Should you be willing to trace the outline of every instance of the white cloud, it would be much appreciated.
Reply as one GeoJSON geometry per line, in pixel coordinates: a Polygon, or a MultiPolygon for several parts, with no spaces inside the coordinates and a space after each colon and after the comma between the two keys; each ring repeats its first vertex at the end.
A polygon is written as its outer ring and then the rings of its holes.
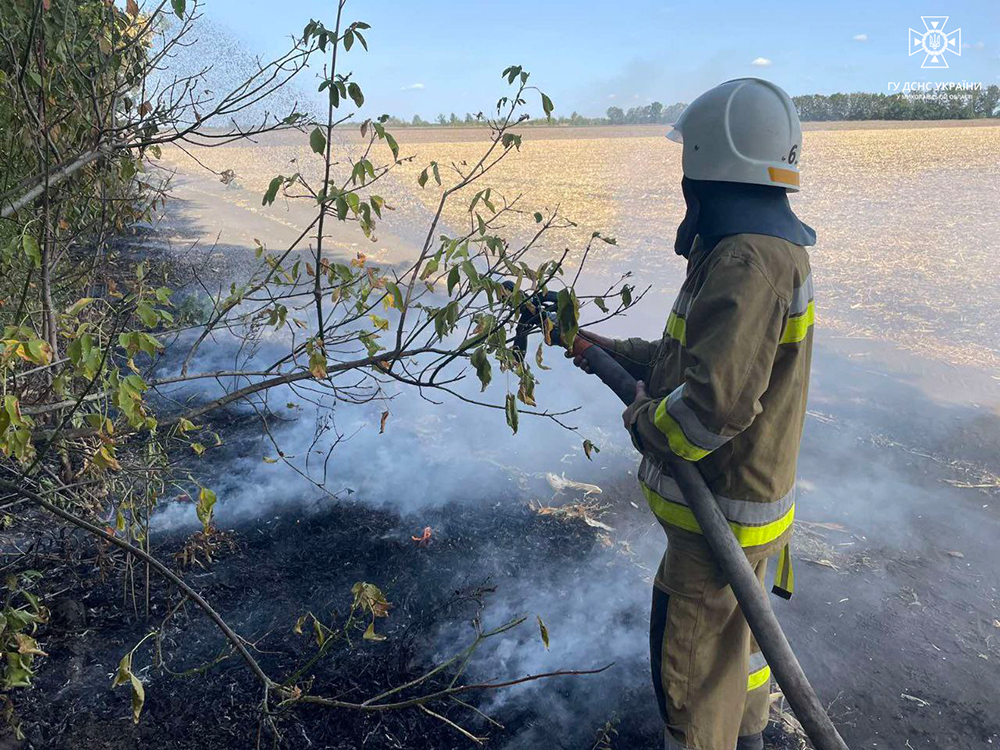
{"type": "Polygon", "coordinates": [[[611,100],[612,100],[616,99],[617,95],[613,93],[612,93],[608,95],[608,99],[611,100]]]}
{"type": "Polygon", "coordinates": [[[866,42],[870,39],[866,33],[861,33],[853,36],[851,40],[858,42],[866,42]]]}
{"type": "Polygon", "coordinates": [[[403,87],[399,90],[404,91],[412,91],[421,90],[425,89],[425,84],[418,82],[403,87]]]}
{"type": "Polygon", "coordinates": [[[985,45],[984,41],[979,41],[973,44],[966,42],[962,44],[962,49],[974,49],[979,50],[984,49],[985,45]]]}
{"type": "Polygon", "coordinates": [[[761,67],[770,67],[772,64],[772,60],[764,57],[756,57],[751,63],[752,66],[761,67]]]}

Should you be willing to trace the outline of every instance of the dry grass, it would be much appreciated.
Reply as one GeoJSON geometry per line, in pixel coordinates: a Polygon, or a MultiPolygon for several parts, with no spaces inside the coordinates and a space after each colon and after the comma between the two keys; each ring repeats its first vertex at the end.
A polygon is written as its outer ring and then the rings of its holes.
{"type": "Polygon", "coordinates": [[[570,503],[563,506],[551,506],[533,505],[533,510],[540,515],[546,515],[571,520],[582,520],[589,526],[609,531],[614,529],[596,518],[608,507],[593,503],[570,503]]]}
{"type": "Polygon", "coordinates": [[[786,703],[783,693],[775,687],[770,696],[770,721],[779,728],[790,741],[800,750],[805,750],[809,747],[808,738],[800,723],[786,703]]]}

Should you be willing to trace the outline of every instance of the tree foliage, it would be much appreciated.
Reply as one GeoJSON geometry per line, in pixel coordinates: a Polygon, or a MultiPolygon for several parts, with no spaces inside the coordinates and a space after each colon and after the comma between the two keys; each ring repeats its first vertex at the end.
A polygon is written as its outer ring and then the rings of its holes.
{"type": "MultiPolygon", "coordinates": [[[[550,237],[575,224],[555,210],[543,214],[490,187],[490,172],[520,150],[529,105],[550,115],[555,106],[519,64],[504,69],[494,110],[478,117],[491,134],[478,160],[458,164],[426,163],[416,188],[436,192],[436,207],[421,242],[402,266],[388,267],[331,250],[331,233],[373,239],[394,208],[387,177],[410,160],[382,116],[356,121],[366,93],[344,60],[368,51],[369,24],[344,19],[345,0],[338,3],[332,23],[312,19],[282,55],[258,64],[226,92],[207,89],[203,72],[171,76],[168,61],[198,20],[198,3],[177,0],[143,8],[131,0],[122,7],[102,0],[14,0],[0,8],[0,115],[4,180],[0,197],[3,238],[0,361],[5,385],[0,412],[0,509],[29,506],[86,530],[151,567],[181,589],[214,620],[266,689],[290,705],[305,698],[302,687],[270,679],[222,618],[175,574],[149,554],[150,514],[170,488],[193,497],[201,527],[185,560],[212,560],[215,503],[224,501],[192,471],[177,471],[179,453],[188,466],[225,439],[206,426],[206,416],[240,402],[267,414],[266,394],[279,387],[327,409],[350,408],[384,397],[388,387],[446,394],[493,410],[517,432],[520,415],[559,416],[535,406],[532,364],[513,344],[515,326],[526,302],[537,292],[559,290],[559,324],[574,332],[588,303],[565,276],[566,245],[554,252],[550,237]],[[122,253],[119,238],[165,205],[166,193],[156,163],[167,146],[183,151],[293,129],[319,168],[273,176],[260,202],[298,201],[312,208],[313,218],[292,243],[276,249],[257,243],[255,267],[220,293],[178,295],[158,259],[122,253]],[[317,89],[325,96],[326,116],[266,112],[252,124],[234,122],[289,84],[312,60],[322,73],[317,89]],[[263,337],[282,342],[280,353],[238,357],[232,370],[209,369],[201,355],[206,341],[229,341],[236,351],[256,352],[263,337]],[[222,395],[184,404],[160,397],[163,388],[204,381],[217,382],[222,395]],[[463,224],[444,226],[444,210],[455,202],[463,206],[463,224]],[[334,129],[351,126],[361,146],[345,150],[334,129]],[[504,373],[501,395],[486,389],[504,373]],[[164,376],[160,362],[174,362],[173,372],[164,376]]],[[[34,647],[31,632],[45,614],[20,586],[16,630],[0,629],[0,648],[34,647]]],[[[352,612],[369,618],[365,638],[376,639],[375,618],[385,616],[388,604],[376,586],[359,583],[352,612]]],[[[131,685],[136,722],[148,696],[131,666],[134,649],[123,658],[114,684],[131,685]]],[[[22,651],[0,676],[14,688],[29,682],[38,651],[22,651]]],[[[600,310],[616,314],[631,304],[631,287],[618,283],[601,295],[600,310]]],[[[325,492],[327,475],[293,463],[263,422],[262,427],[280,459],[325,492]]],[[[316,439],[334,428],[321,418],[316,439]]]]}

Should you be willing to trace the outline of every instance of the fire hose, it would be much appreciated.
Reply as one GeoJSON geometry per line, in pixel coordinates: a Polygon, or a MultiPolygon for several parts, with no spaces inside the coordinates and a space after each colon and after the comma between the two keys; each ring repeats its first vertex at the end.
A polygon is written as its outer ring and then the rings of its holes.
{"type": "MultiPolygon", "coordinates": [[[[696,464],[674,456],[668,463],[668,467],[734,594],[742,612],[783,694],[816,750],[848,750],[800,665],[745,554],[696,464]]],[[[586,360],[590,370],[628,406],[635,400],[636,380],[603,348],[578,335],[573,344],[572,353],[586,360]]],[[[516,331],[515,348],[526,342],[527,332],[541,323],[548,307],[555,302],[555,294],[548,292],[527,301],[516,331]]]]}

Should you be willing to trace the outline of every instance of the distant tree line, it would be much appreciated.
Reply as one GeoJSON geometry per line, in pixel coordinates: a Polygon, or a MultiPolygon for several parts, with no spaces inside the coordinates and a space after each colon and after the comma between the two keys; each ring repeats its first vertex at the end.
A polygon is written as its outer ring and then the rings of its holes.
{"type": "MultiPolygon", "coordinates": [[[[889,94],[865,92],[805,95],[792,98],[802,121],[925,120],[1000,118],[1000,86],[991,85],[984,89],[974,90],[950,87],[934,91],[889,94]]],[[[552,116],[551,122],[544,120],[531,121],[533,125],[584,126],[663,124],[673,123],[685,107],[687,103],[675,103],[668,106],[657,101],[647,105],[624,109],[614,106],[608,108],[604,117],[585,117],[574,111],[570,116],[552,116]]],[[[398,126],[470,127],[485,123],[482,114],[466,113],[463,118],[453,112],[449,115],[439,114],[432,122],[415,115],[410,121],[390,116],[388,123],[398,126]]]]}
{"type": "Polygon", "coordinates": [[[844,94],[796,96],[792,98],[803,121],[866,120],[934,120],[988,118],[1000,117],[1000,86],[991,85],[985,89],[974,90],[950,87],[931,92],[898,93],[892,94],[861,92],[844,94]]]}
{"type": "MultiPolygon", "coordinates": [[[[551,120],[528,121],[521,125],[592,126],[635,124],[668,124],[673,122],[686,106],[685,102],[666,106],[658,101],[644,106],[630,108],[626,111],[618,107],[609,107],[605,117],[586,117],[574,111],[569,117],[552,115],[551,120]]],[[[438,127],[466,127],[484,124],[485,120],[482,113],[475,114],[467,113],[462,117],[453,112],[449,115],[441,113],[431,121],[425,120],[418,114],[408,120],[393,116],[388,117],[388,124],[397,126],[438,127]]]]}

